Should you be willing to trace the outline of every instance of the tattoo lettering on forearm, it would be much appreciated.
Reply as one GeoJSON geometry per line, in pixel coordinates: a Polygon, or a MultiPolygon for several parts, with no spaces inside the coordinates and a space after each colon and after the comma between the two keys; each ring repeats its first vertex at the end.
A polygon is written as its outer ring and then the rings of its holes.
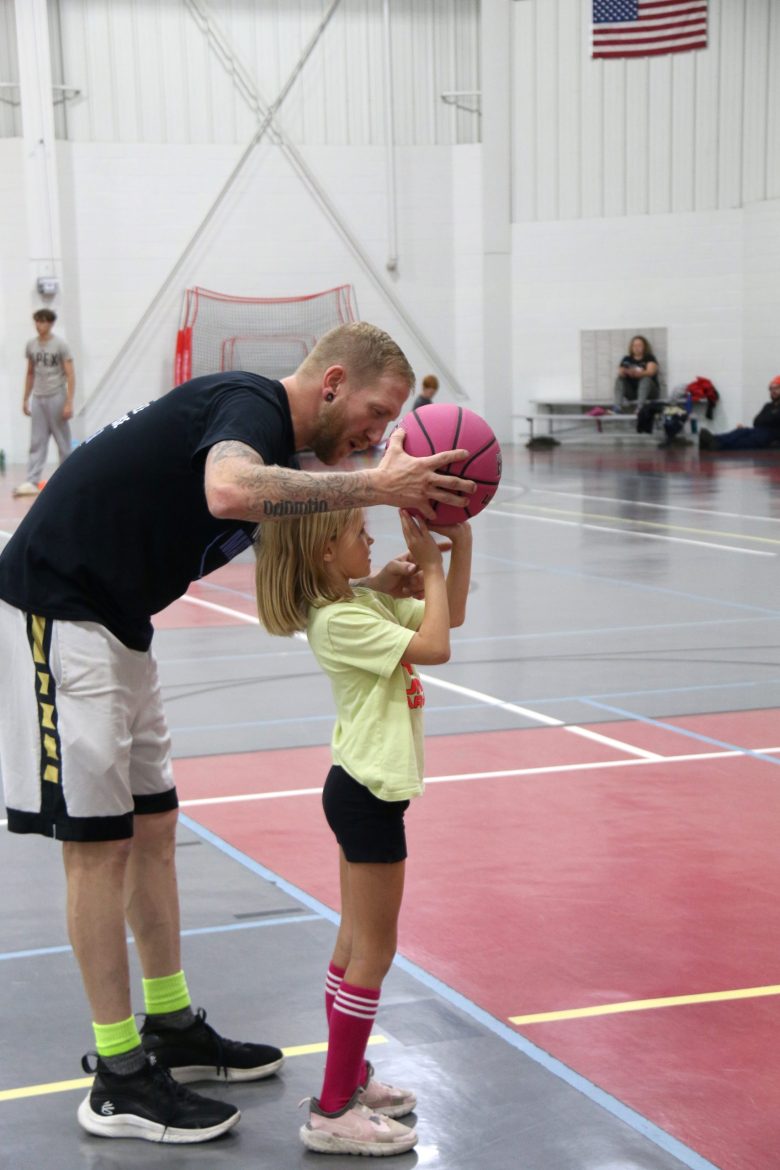
{"type": "Polygon", "coordinates": [[[298,516],[324,512],[328,512],[328,506],[325,500],[312,499],[307,501],[294,501],[288,500],[278,501],[264,500],[263,505],[263,513],[267,517],[298,516]]]}
{"type": "Polygon", "coordinates": [[[341,473],[337,472],[312,473],[273,466],[264,468],[259,474],[249,469],[241,477],[241,482],[251,500],[252,517],[261,520],[339,510],[367,506],[375,501],[375,492],[370,480],[360,472],[341,473]]]}

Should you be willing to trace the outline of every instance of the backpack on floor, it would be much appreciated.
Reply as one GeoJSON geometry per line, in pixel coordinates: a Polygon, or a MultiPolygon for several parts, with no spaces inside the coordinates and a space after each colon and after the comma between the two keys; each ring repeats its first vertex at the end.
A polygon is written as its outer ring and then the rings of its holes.
{"type": "Polygon", "coordinates": [[[689,417],[689,413],[684,407],[677,405],[669,405],[664,408],[662,421],[665,434],[668,439],[673,439],[682,431],[689,417]]]}
{"type": "Polygon", "coordinates": [[[651,434],[653,430],[654,422],[656,415],[662,411],[664,407],[663,403],[653,400],[644,402],[644,404],[638,410],[636,422],[636,427],[637,433],[642,433],[651,434]]]}

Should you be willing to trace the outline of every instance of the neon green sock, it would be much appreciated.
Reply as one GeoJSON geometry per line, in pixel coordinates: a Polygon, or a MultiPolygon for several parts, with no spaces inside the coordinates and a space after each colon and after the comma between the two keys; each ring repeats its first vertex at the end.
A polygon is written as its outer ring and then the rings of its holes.
{"type": "Polygon", "coordinates": [[[143,978],[143,987],[146,1013],[150,1015],[164,1015],[180,1011],[191,1006],[191,1000],[184,972],[182,970],[170,976],[150,979],[143,978]]]}
{"type": "Polygon", "coordinates": [[[125,1020],[116,1023],[104,1025],[93,1022],[93,1029],[95,1037],[97,1053],[102,1058],[119,1056],[141,1046],[141,1039],[133,1015],[125,1020]]]}

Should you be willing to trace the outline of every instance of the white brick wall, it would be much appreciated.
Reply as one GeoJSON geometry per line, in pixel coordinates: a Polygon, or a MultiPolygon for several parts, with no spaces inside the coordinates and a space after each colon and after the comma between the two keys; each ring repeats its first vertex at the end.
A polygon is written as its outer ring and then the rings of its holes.
{"type": "MultiPolygon", "coordinates": [[[[780,201],[752,204],[743,210],[513,225],[512,305],[514,357],[509,371],[516,412],[532,398],[578,394],[580,382],[580,330],[633,327],[641,320],[669,329],[669,385],[701,374],[711,377],[724,396],[718,429],[751,418],[764,396],[768,378],[780,370],[776,323],[780,317],[780,201]]],[[[55,305],[76,357],[80,404],[92,392],[194,230],[236,158],[234,147],[59,143],[64,263],[63,296],[55,305]]],[[[196,283],[226,291],[273,295],[311,291],[345,281],[355,284],[360,315],[389,329],[406,349],[420,376],[432,366],[284,162],[268,148],[253,179],[243,182],[155,318],[128,355],[97,417],[81,423],[87,429],[168,388],[182,287],[196,283]]],[[[480,147],[399,150],[399,271],[391,286],[468,391],[474,407],[490,415],[490,388],[482,385],[480,147]]],[[[21,140],[0,140],[0,220],[5,227],[0,269],[0,446],[17,463],[25,459],[30,425],[20,412],[24,342],[31,333],[30,313],[37,302],[28,257],[21,140]]],[[[387,242],[383,151],[379,148],[317,148],[305,156],[379,270],[384,270],[387,242]]]]}
{"type": "Polygon", "coordinates": [[[626,329],[628,335],[639,320],[668,329],[669,360],[667,381],[670,386],[702,375],[710,377],[725,397],[717,427],[739,421],[743,408],[743,297],[745,250],[743,244],[743,211],[732,211],[515,225],[513,230],[515,353],[515,412],[522,412],[530,399],[578,397],[580,392],[580,329],[626,329]]]}

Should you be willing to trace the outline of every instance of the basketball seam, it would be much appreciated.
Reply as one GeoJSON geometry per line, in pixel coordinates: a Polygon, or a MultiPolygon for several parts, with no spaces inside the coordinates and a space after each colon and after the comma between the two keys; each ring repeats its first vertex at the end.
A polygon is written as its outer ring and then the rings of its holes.
{"type": "Polygon", "coordinates": [[[419,408],[412,413],[415,415],[418,427],[428,443],[432,455],[435,454],[435,446],[429,434],[425,428],[420,418],[420,413],[419,408]]]}
{"type": "Polygon", "coordinates": [[[453,449],[457,448],[460,433],[462,425],[463,411],[461,407],[457,407],[457,421],[453,438],[453,449]]]}
{"type": "Polygon", "coordinates": [[[471,455],[468,460],[464,462],[463,471],[465,472],[473,461],[489,450],[492,445],[496,444],[496,440],[495,437],[491,437],[479,450],[471,455]]]}

